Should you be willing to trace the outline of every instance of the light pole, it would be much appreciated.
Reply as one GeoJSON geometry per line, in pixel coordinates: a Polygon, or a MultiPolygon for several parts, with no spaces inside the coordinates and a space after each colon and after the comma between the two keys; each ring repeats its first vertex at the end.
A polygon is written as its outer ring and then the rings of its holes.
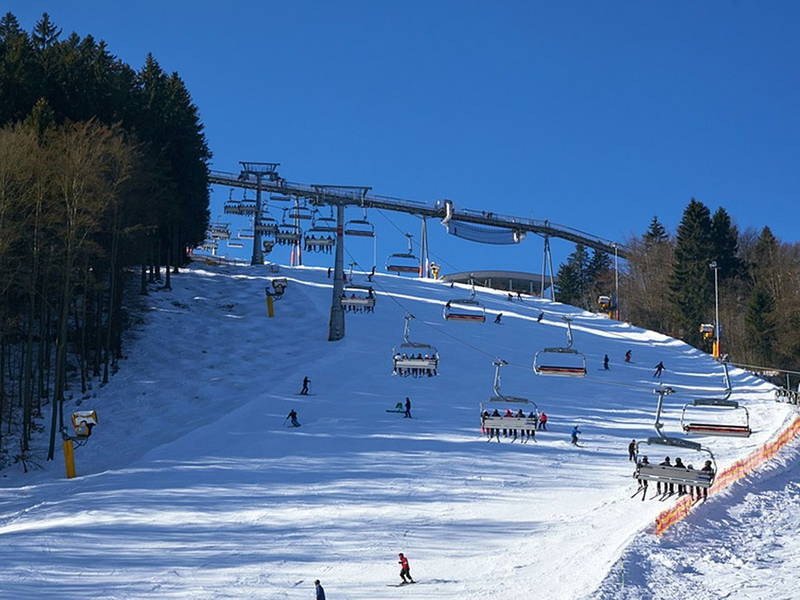
{"type": "Polygon", "coordinates": [[[720,335],[719,312],[718,285],[718,271],[719,269],[717,261],[712,261],[708,266],[714,270],[715,307],[715,323],[714,327],[715,339],[712,351],[712,356],[717,359],[721,356],[720,347],[720,335]]]}
{"type": "Polygon", "coordinates": [[[615,281],[615,296],[614,300],[615,308],[615,314],[616,320],[620,320],[619,286],[618,263],[618,248],[616,243],[614,243],[614,259],[615,281]]]}

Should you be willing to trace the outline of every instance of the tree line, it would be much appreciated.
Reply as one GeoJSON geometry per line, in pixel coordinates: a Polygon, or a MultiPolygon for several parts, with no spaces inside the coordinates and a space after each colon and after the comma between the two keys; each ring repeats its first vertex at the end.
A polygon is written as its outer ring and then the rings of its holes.
{"type": "Polygon", "coordinates": [[[48,459],[52,459],[58,432],[65,426],[64,403],[68,395],[87,394],[94,384],[105,384],[122,356],[123,334],[131,318],[127,310],[134,298],[150,289],[171,288],[170,276],[186,260],[185,249],[203,241],[208,223],[208,162],[210,155],[196,107],[178,73],[166,74],[151,54],[138,71],[111,54],[105,43],[73,33],[62,40],[62,33],[45,13],[28,34],[11,12],[0,18],[0,464],[14,458],[26,461],[33,432],[49,426],[48,459]]]}
{"type": "MultiPolygon", "coordinates": [[[[720,207],[713,213],[701,202],[692,198],[685,209],[676,232],[671,235],[655,216],[644,233],[628,241],[629,257],[620,267],[620,302],[624,318],[634,324],[679,338],[700,349],[711,351],[711,340],[703,337],[699,325],[715,322],[715,274],[717,282],[722,353],[735,362],[793,370],[800,361],[800,338],[796,333],[800,324],[800,244],[780,242],[768,227],[739,231],[725,209],[720,207]]],[[[613,266],[607,256],[604,264],[596,253],[591,257],[579,245],[559,270],[556,288],[559,300],[596,311],[597,295],[613,293],[613,266]]]]}

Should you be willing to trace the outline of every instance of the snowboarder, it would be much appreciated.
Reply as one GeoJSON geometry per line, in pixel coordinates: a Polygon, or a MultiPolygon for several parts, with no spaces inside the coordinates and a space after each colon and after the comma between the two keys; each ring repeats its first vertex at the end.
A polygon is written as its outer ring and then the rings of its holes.
{"type": "Polygon", "coordinates": [[[609,370],[609,357],[606,353],[604,356],[603,362],[603,366],[604,370],[609,370]]]}
{"type": "Polygon", "coordinates": [[[662,373],[665,368],[664,364],[660,361],[655,367],[655,371],[654,372],[653,377],[657,378],[661,378],[662,373]]]}
{"type": "Polygon", "coordinates": [[[578,444],[578,435],[581,433],[578,425],[575,425],[572,430],[571,433],[571,442],[572,444],[577,446],[578,444]]]}
{"type": "Polygon", "coordinates": [[[315,585],[315,589],[316,593],[315,600],[326,600],[324,589],[321,585],[320,580],[316,579],[314,583],[315,585]]]}
{"type": "Polygon", "coordinates": [[[627,350],[625,354],[625,362],[631,362],[632,352],[631,350],[627,350]]]}
{"type": "Polygon", "coordinates": [[[494,320],[495,325],[496,324],[500,324],[503,313],[501,312],[497,314],[494,320]]]}
{"type": "Polygon", "coordinates": [[[400,575],[402,581],[400,585],[410,583],[415,583],[410,574],[410,568],[408,560],[403,553],[399,553],[399,564],[401,564],[401,568],[400,575]]]}
{"type": "Polygon", "coordinates": [[[630,461],[636,462],[637,459],[636,454],[636,441],[637,440],[633,439],[628,446],[629,460],[630,461]]]}
{"type": "Polygon", "coordinates": [[[301,395],[308,395],[309,391],[308,384],[309,386],[310,380],[306,375],[303,380],[302,388],[300,394],[301,395]]]}
{"type": "Polygon", "coordinates": [[[545,412],[541,412],[540,416],[539,417],[538,429],[546,431],[547,429],[546,425],[548,420],[548,417],[545,412]]]}
{"type": "Polygon", "coordinates": [[[411,411],[411,402],[409,397],[406,397],[405,402],[405,407],[404,418],[412,418],[411,411]]]}
{"type": "Polygon", "coordinates": [[[290,420],[291,422],[291,426],[296,427],[300,427],[300,423],[298,422],[296,410],[292,409],[287,416],[285,420],[290,420]]]}
{"type": "Polygon", "coordinates": [[[544,312],[542,311],[541,310],[537,318],[537,323],[540,323],[542,320],[544,316],[544,312]]]}

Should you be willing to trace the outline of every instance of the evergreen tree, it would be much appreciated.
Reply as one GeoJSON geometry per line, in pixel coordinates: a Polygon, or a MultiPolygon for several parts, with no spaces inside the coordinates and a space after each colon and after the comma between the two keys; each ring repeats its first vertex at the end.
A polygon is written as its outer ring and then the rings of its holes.
{"type": "Polygon", "coordinates": [[[719,279],[724,280],[731,279],[742,275],[742,263],[738,256],[738,230],[731,222],[730,215],[721,207],[714,213],[711,223],[711,235],[713,247],[713,256],[717,263],[719,271],[719,279]]]}
{"type": "Polygon", "coordinates": [[[709,208],[692,198],[683,215],[677,234],[672,277],[670,282],[671,300],[675,309],[679,336],[690,344],[700,347],[703,340],[698,330],[699,324],[708,320],[709,311],[713,309],[713,272],[708,266],[713,259],[713,243],[711,237],[711,222],[709,208]]]}
{"type": "Polygon", "coordinates": [[[31,38],[34,48],[39,51],[46,49],[54,45],[61,33],[61,29],[57,28],[50,20],[49,14],[45,12],[35,26],[31,38]]]}
{"type": "Polygon", "coordinates": [[[556,294],[556,300],[566,304],[577,305],[581,302],[583,294],[582,278],[574,263],[568,262],[560,265],[555,282],[556,294]]]}
{"type": "Polygon", "coordinates": [[[750,297],[745,321],[749,340],[749,347],[754,354],[754,358],[760,365],[772,365],[774,358],[774,350],[776,343],[777,326],[774,313],[775,307],[775,302],[768,290],[762,287],[756,287],[750,297]]]}
{"type": "Polygon", "coordinates": [[[643,237],[646,248],[660,243],[667,242],[669,239],[667,232],[656,216],[653,216],[648,228],[643,237]]]}

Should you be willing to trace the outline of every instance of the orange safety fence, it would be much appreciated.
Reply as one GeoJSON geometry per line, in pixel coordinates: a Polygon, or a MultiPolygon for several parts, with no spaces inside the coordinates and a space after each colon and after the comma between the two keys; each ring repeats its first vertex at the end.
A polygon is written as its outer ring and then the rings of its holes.
{"type": "MultiPolygon", "coordinates": [[[[792,424],[784,430],[772,441],[765,444],[746,458],[739,460],[716,476],[714,483],[709,490],[709,494],[714,494],[726,488],[749,474],[763,463],[772,458],[788,443],[800,434],[800,416],[794,420],[792,424]]],[[[691,496],[684,496],[671,508],[660,513],[656,519],[655,530],[656,535],[661,536],[670,527],[685,518],[691,511],[694,501],[691,496]]]]}

